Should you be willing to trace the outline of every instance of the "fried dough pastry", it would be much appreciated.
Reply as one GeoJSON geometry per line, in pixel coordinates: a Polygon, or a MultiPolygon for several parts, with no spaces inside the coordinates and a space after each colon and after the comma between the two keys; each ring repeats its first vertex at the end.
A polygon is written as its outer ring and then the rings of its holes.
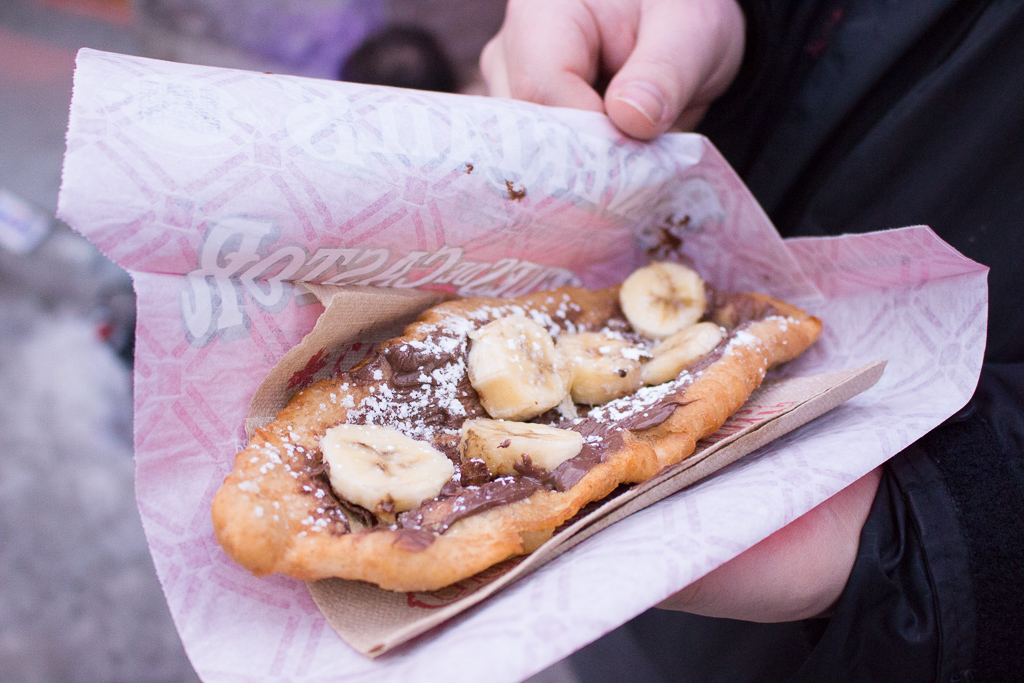
{"type": "Polygon", "coordinates": [[[303,389],[239,454],[212,507],[216,538],[232,558],[258,576],[277,572],[305,580],[333,577],[363,580],[397,591],[434,590],[474,574],[509,557],[531,552],[589,502],[602,499],[622,484],[641,482],[693,453],[698,440],[714,433],[760,384],[769,368],[802,354],[820,335],[821,322],[795,307],[764,295],[715,293],[700,282],[673,281],[647,267],[619,286],[593,291],[570,286],[509,299],[462,299],[434,306],[353,370],[303,389]]]}

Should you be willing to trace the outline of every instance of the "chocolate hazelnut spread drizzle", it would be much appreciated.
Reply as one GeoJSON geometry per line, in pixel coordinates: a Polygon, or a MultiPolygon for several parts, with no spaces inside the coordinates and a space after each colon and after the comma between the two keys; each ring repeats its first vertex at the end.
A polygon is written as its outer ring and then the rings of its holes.
{"type": "MultiPolygon", "coordinates": [[[[373,525],[373,516],[370,512],[359,506],[338,498],[331,487],[326,472],[326,467],[322,464],[307,471],[304,476],[298,477],[298,482],[302,488],[318,499],[317,506],[314,510],[318,519],[325,520],[324,529],[333,534],[339,535],[348,533],[352,531],[350,520],[354,520],[365,526],[373,525]]],[[[319,459],[319,453],[314,456],[319,459]]]]}
{"type": "MultiPolygon", "coordinates": [[[[537,420],[579,432],[585,439],[582,451],[550,472],[536,466],[526,458],[516,468],[518,475],[494,478],[481,461],[461,462],[457,450],[460,427],[466,419],[487,416],[465,372],[469,332],[500,316],[522,314],[521,306],[496,307],[473,319],[452,320],[449,326],[436,326],[422,341],[395,340],[386,344],[376,357],[349,373],[354,384],[372,387],[371,394],[349,412],[348,421],[357,424],[370,423],[393,426],[415,438],[430,441],[456,463],[457,473],[435,498],[397,516],[395,544],[413,552],[427,548],[434,538],[462,518],[525,499],[541,490],[566,491],[623,444],[624,432],[654,428],[670,417],[678,406],[687,404],[682,397],[701,371],[720,358],[739,332],[753,322],[779,313],[773,306],[749,295],[724,293],[709,289],[709,306],[705,316],[731,330],[725,340],[672,381],[638,390],[634,394],[594,407],[578,406],[587,412],[575,419],[561,418],[552,410],[537,420]]],[[[322,463],[308,473],[314,488],[326,491],[320,505],[338,510],[331,518],[349,516],[364,526],[380,525],[371,512],[338,499],[331,490],[322,463]]],[[[584,326],[575,325],[579,312],[567,307],[549,315],[546,310],[538,320],[553,333],[584,331],[584,326]]],[[[606,321],[603,327],[632,341],[643,341],[619,314],[606,321]]],[[[348,533],[350,525],[327,527],[333,533],[348,533]]],[[[319,464],[319,452],[313,458],[319,464]]]]}

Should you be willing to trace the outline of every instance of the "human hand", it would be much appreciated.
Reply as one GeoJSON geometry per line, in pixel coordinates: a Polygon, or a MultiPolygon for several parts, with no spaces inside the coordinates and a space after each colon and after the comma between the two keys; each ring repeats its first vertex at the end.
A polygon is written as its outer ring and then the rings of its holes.
{"type": "Polygon", "coordinates": [[[804,619],[826,614],[842,593],[857,555],[860,533],[872,505],[881,477],[881,468],[877,468],[821,504],[743,553],[664,601],[658,607],[701,615],[767,623],[804,619]]]}
{"type": "Polygon", "coordinates": [[[651,139],[670,129],[690,130],[700,121],[712,101],[724,92],[737,73],[743,54],[746,22],[735,0],[509,0],[503,26],[481,53],[480,66],[492,96],[516,98],[549,105],[601,111],[623,132],[639,139],[651,139]],[[608,82],[603,94],[599,93],[601,82],[608,82]]]}

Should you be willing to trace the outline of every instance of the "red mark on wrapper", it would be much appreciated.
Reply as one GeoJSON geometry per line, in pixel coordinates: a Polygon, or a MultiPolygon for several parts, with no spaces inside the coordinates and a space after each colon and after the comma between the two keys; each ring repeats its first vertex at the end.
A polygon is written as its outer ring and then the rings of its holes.
{"type": "Polygon", "coordinates": [[[322,349],[308,360],[304,368],[293,373],[286,388],[291,389],[295,387],[310,385],[315,379],[315,375],[327,365],[327,360],[323,357],[326,349],[322,349]]]}
{"type": "Polygon", "coordinates": [[[733,435],[756,426],[787,412],[799,404],[799,402],[790,401],[781,402],[768,406],[745,406],[736,412],[713,434],[699,442],[705,446],[713,444],[733,435]]]}

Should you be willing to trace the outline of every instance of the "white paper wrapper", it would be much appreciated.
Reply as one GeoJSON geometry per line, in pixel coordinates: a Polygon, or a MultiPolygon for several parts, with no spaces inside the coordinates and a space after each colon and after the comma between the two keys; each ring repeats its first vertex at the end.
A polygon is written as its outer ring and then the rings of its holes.
{"type": "MultiPolygon", "coordinates": [[[[501,100],[424,93],[166,63],[83,49],[78,60],[58,214],[134,275],[139,309],[135,373],[137,498],[156,568],[187,652],[203,680],[519,680],[569,654],[738,554],[887,459],[961,407],[971,395],[981,366],[987,310],[986,269],[956,253],[924,226],[874,234],[783,242],[721,156],[699,135],[670,135],[648,144],[624,139],[599,115],[501,100]],[[374,661],[357,654],[332,632],[301,583],[282,577],[256,579],[226,557],[214,539],[208,506],[244,440],[244,422],[252,393],[276,362],[309,331],[322,309],[294,281],[430,287],[468,294],[514,294],[567,282],[603,286],[678,244],[703,275],[719,288],[768,292],[809,309],[825,321],[823,338],[785,373],[823,373],[887,359],[886,373],[876,387],[693,487],[604,530],[452,623],[374,661]]],[[[310,367],[311,378],[332,368],[310,367]]]]}

